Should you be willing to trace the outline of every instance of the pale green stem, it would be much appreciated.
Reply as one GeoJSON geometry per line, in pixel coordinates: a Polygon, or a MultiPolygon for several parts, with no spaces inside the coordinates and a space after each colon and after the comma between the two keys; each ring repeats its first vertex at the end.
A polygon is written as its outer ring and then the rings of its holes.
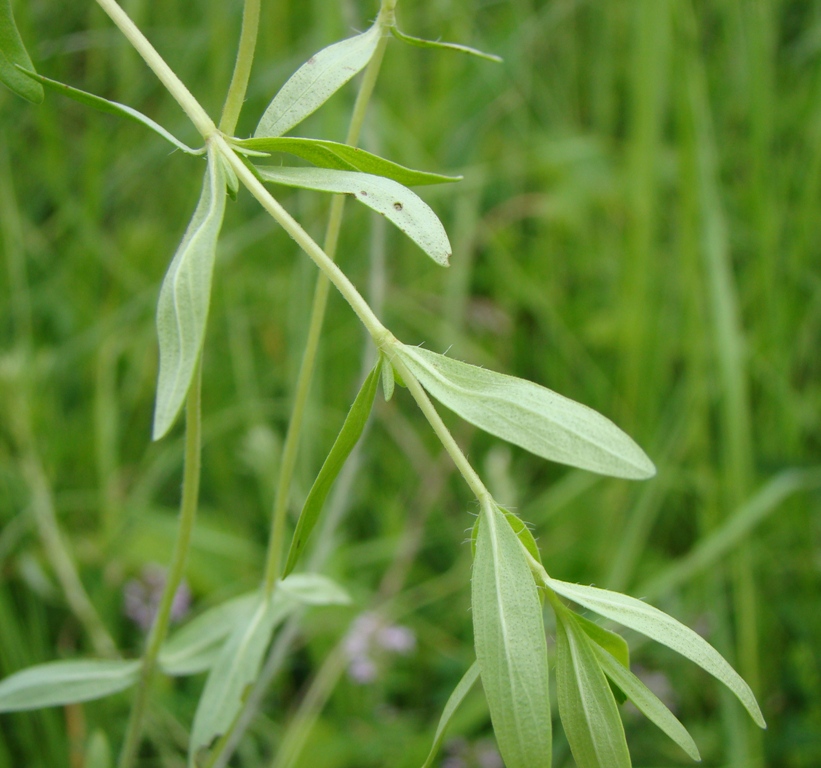
{"type": "Polygon", "coordinates": [[[201,135],[206,139],[216,131],[216,126],[206,112],[126,13],[114,0],[97,0],[98,4],[112,20],[141,56],[187,115],[201,135]]]}
{"type": "MultiPolygon", "coordinates": [[[[297,459],[299,442],[326,310],[330,284],[329,279],[323,271],[319,273],[315,288],[307,336],[296,384],[294,402],[284,444],[272,517],[272,529],[267,556],[265,575],[265,587],[268,594],[272,591],[279,574],[284,542],[288,500],[297,459]]],[[[380,69],[388,37],[386,28],[367,67],[356,100],[346,140],[347,145],[354,146],[358,143],[367,109],[380,69]]],[[[332,200],[326,232],[324,250],[330,260],[335,259],[345,202],[345,195],[335,195],[332,200]]]]}
{"type": "Polygon", "coordinates": [[[390,333],[374,314],[368,304],[348,278],[301,226],[270,193],[256,176],[242,161],[223,137],[217,134],[214,139],[228,163],[235,172],[240,180],[268,213],[272,216],[329,278],[355,312],[377,343],[394,337],[390,333]]]}
{"type": "Polygon", "coordinates": [[[152,681],[156,672],[157,658],[168,631],[174,598],[183,577],[197,510],[200,476],[201,442],[201,420],[200,416],[202,365],[199,360],[187,398],[184,470],[179,527],[172,559],[160,603],[148,637],[146,650],[142,660],[142,668],[119,762],[119,768],[130,768],[133,764],[141,739],[144,716],[152,681]]]}
{"type": "Polygon", "coordinates": [[[259,23],[260,7],[260,0],[245,0],[243,12],[242,26],[236,63],[221,117],[219,127],[222,132],[228,135],[234,134],[246,93],[255,51],[259,23]]]}
{"type": "Polygon", "coordinates": [[[400,358],[391,355],[389,343],[385,343],[382,347],[390,359],[391,363],[399,374],[417,403],[447,452],[451,457],[460,473],[476,496],[481,505],[489,504],[492,500],[491,495],[473,468],[439,415],[424,389],[400,358]]]}

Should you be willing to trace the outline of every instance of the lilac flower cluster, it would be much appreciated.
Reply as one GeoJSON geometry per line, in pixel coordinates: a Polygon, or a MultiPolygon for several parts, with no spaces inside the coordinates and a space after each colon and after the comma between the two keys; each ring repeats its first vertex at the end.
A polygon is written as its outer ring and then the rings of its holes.
{"type": "Polygon", "coordinates": [[[404,626],[387,624],[375,612],[364,612],[355,619],[345,640],[345,649],[348,659],[348,674],[352,681],[361,685],[371,684],[378,678],[378,657],[390,654],[408,655],[414,651],[416,646],[416,639],[413,631],[404,626]]]}
{"type": "MultiPolygon", "coordinates": [[[[156,615],[166,581],[166,569],[157,564],[149,564],[144,567],[139,578],[129,580],[124,587],[124,614],[133,621],[145,632],[149,630],[156,615]]],[[[172,622],[178,622],[190,611],[191,593],[187,585],[184,581],[178,588],[172,604],[171,615],[172,622]]]]}

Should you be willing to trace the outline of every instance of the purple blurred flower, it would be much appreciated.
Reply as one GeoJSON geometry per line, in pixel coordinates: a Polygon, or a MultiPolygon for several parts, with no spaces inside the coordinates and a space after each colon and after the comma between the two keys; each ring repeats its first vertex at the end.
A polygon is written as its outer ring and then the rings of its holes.
{"type": "Polygon", "coordinates": [[[374,655],[398,654],[408,655],[416,648],[416,637],[409,628],[398,625],[386,625],[375,612],[364,612],[355,619],[344,642],[344,646],[348,659],[348,674],[352,681],[362,685],[373,683],[378,675],[378,665],[374,655]]]}
{"type": "MultiPolygon", "coordinates": [[[[150,564],[145,566],[139,578],[129,580],[124,587],[124,614],[133,621],[145,632],[150,629],[159,606],[166,580],[166,570],[158,564],[150,564]]],[[[191,593],[186,583],[182,582],[179,586],[172,602],[171,615],[172,623],[180,620],[189,612],[191,600],[191,593]]]]}

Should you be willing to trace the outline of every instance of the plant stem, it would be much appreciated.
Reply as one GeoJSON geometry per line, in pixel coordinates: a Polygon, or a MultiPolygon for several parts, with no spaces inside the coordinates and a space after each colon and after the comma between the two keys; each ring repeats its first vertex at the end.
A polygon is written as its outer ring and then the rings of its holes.
{"type": "Polygon", "coordinates": [[[491,495],[473,468],[439,415],[427,394],[421,385],[404,363],[398,358],[391,355],[388,343],[381,348],[386,351],[391,363],[398,372],[447,452],[451,457],[460,473],[476,496],[482,506],[492,501],[491,495]]]}
{"type": "Polygon", "coordinates": [[[151,628],[142,662],[142,669],[119,762],[119,768],[130,768],[134,761],[141,737],[144,716],[151,684],[156,671],[157,660],[161,646],[167,634],[174,599],[183,577],[197,510],[200,476],[201,444],[201,417],[200,413],[201,397],[202,363],[200,358],[187,396],[184,471],[179,526],[173,556],[157,613],[151,628]]]}
{"type": "Polygon", "coordinates": [[[233,135],[245,97],[255,50],[259,25],[260,5],[260,0],[245,0],[243,12],[242,26],[236,62],[220,121],[219,128],[222,132],[228,135],[233,135]]]}
{"type": "Polygon", "coordinates": [[[187,115],[201,135],[206,139],[218,129],[203,108],[126,13],[114,0],[97,0],[98,4],[111,19],[141,56],[187,115]]]}
{"type": "MultiPolygon", "coordinates": [[[[265,589],[270,595],[279,574],[283,549],[288,500],[297,458],[299,441],[304,421],[304,416],[317,356],[330,286],[329,277],[323,272],[319,273],[315,287],[307,336],[296,384],[294,402],[284,444],[272,517],[272,529],[267,556],[265,575],[265,589]]],[[[367,109],[377,79],[388,38],[386,29],[365,71],[355,104],[346,140],[347,145],[354,146],[358,143],[367,109]]],[[[346,199],[344,195],[336,195],[332,198],[323,251],[332,262],[335,258],[346,199]]]]}

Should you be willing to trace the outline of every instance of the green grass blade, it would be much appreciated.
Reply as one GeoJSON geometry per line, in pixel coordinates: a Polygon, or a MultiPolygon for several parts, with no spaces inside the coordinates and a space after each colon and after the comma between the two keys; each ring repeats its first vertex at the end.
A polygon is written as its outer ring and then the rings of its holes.
{"type": "Polygon", "coordinates": [[[493,54],[489,54],[474,48],[465,45],[454,43],[428,40],[408,35],[400,31],[396,26],[392,26],[390,30],[394,37],[403,42],[415,47],[440,49],[462,53],[474,56],[497,63],[504,62],[500,56],[493,54]]]}
{"type": "Polygon", "coordinates": [[[188,146],[179,140],[164,128],[147,116],[129,106],[100,97],[30,71],[21,70],[26,76],[35,80],[45,86],[84,105],[89,106],[101,112],[118,116],[147,127],[184,152],[197,155],[203,154],[204,149],[196,150],[188,146]]]}
{"type": "Polygon", "coordinates": [[[534,383],[474,366],[416,347],[397,345],[397,353],[432,396],[466,420],[478,427],[544,458],[602,474],[632,479],[645,479],[655,474],[655,467],[640,447],[612,422],[593,410],[534,383]]]}
{"type": "Polygon", "coordinates": [[[429,206],[410,190],[390,179],[363,173],[317,168],[307,168],[256,166],[264,181],[323,192],[353,195],[357,200],[383,215],[410,238],[438,264],[447,267],[451,252],[449,239],[439,219],[429,206]]]}
{"type": "Polygon", "coordinates": [[[440,748],[446,730],[454,714],[461,703],[473,687],[479,677],[480,673],[478,662],[474,662],[457,684],[445,705],[436,730],[432,746],[427,758],[421,768],[430,768],[440,748]]]}
{"type": "Polygon", "coordinates": [[[376,49],[382,31],[380,25],[375,25],[365,32],[327,47],[314,55],[293,74],[276,95],[262,116],[255,132],[255,137],[274,137],[282,135],[311,114],[368,64],[376,49]]]}
{"type": "Polygon", "coordinates": [[[0,81],[16,94],[34,103],[41,103],[44,98],[44,92],[42,86],[33,81],[23,73],[21,69],[33,73],[34,67],[17,28],[14,18],[10,0],[0,0],[0,81]]]}
{"type": "Polygon", "coordinates": [[[597,660],[593,641],[575,620],[575,616],[557,602],[555,606],[557,622],[556,627],[557,656],[556,667],[559,712],[566,735],[578,768],[630,768],[631,762],[623,727],[615,699],[597,660]]]}
{"type": "Polygon", "coordinates": [[[292,540],[283,573],[283,577],[288,575],[294,568],[319,518],[326,498],[343,465],[361,436],[374,402],[382,362],[381,357],[364,382],[352,405],[340,431],[310,491],[302,509],[292,540]]]}
{"type": "Polygon", "coordinates": [[[595,644],[593,649],[601,669],[612,682],[619,687],[636,707],[687,753],[695,761],[701,760],[698,748],[687,730],[659,698],[634,674],[603,648],[595,644]]]}
{"type": "Polygon", "coordinates": [[[207,320],[216,247],[225,208],[226,186],[223,163],[209,150],[208,165],[199,202],[186,232],[165,276],[159,298],[156,318],[160,353],[159,372],[153,430],[153,439],[158,440],[166,434],[173,424],[186,398],[204,340],[207,320]]]}
{"type": "Polygon", "coordinates": [[[0,682],[0,712],[18,711],[95,700],[125,690],[135,682],[139,674],[141,662],[137,660],[74,660],[51,662],[27,668],[11,675],[0,682]]]}
{"type": "Polygon", "coordinates": [[[460,181],[462,177],[449,176],[410,169],[353,146],[336,142],[316,139],[292,137],[269,137],[233,141],[232,144],[242,149],[248,149],[261,152],[278,152],[290,154],[301,158],[318,167],[337,170],[356,171],[389,178],[405,186],[415,186],[454,182],[460,181]]]}
{"type": "Polygon", "coordinates": [[[564,582],[547,577],[546,585],[566,598],[599,614],[641,633],[681,654],[700,666],[727,686],[743,704],[754,721],[762,728],[767,727],[752,690],[723,657],[705,640],[695,632],[663,612],[639,600],[623,594],[597,588],[564,582]]]}
{"type": "Polygon", "coordinates": [[[500,752],[507,768],[550,768],[552,741],[546,644],[539,597],[527,562],[518,539],[502,513],[495,505],[487,505],[480,513],[472,580],[472,608],[476,654],[500,752]]]}

